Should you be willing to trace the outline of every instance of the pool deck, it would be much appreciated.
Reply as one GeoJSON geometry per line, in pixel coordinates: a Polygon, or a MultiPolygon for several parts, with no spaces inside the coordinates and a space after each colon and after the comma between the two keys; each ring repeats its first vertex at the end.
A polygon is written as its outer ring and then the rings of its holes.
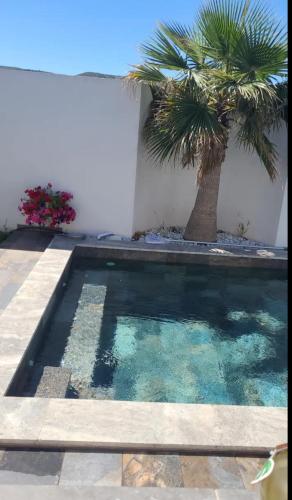
{"type": "Polygon", "coordinates": [[[211,500],[258,499],[258,494],[248,486],[254,475],[258,456],[264,456],[275,445],[287,440],[287,408],[244,407],[211,405],[191,405],[83,400],[71,400],[5,397],[18,365],[29,361],[25,355],[37,328],[42,324],[61,276],[69,262],[74,248],[84,255],[96,252],[106,255],[112,249],[112,256],[123,251],[126,257],[144,254],[143,260],[175,261],[180,254],[187,263],[195,253],[198,259],[211,265],[232,265],[287,268],[287,252],[279,249],[226,247],[221,245],[197,246],[190,244],[172,243],[165,245],[151,245],[138,242],[100,241],[89,237],[82,241],[76,241],[60,236],[55,237],[49,246],[51,236],[15,231],[0,247],[0,497],[16,500],[56,498],[62,500],[82,498],[113,500],[134,500],[138,498],[150,500],[211,500]],[[18,447],[23,447],[30,456],[25,459],[18,447]],[[33,453],[42,454],[42,460],[30,458],[33,453]],[[166,486],[162,488],[137,488],[137,486],[166,486]],[[214,456],[207,457],[195,455],[210,453],[214,456]],[[233,457],[219,458],[225,452],[233,457]],[[116,470],[117,459],[120,465],[118,475],[116,470]],[[142,450],[152,450],[145,455],[142,450]],[[160,471],[167,471],[163,478],[160,471]],[[155,455],[164,451],[167,455],[155,455]],[[46,446],[47,452],[40,452],[46,446]],[[174,474],[174,461],[177,468],[174,474]],[[63,450],[55,452],[56,447],[63,450]],[[175,455],[180,451],[182,456],[175,455]]]}
{"type": "Polygon", "coordinates": [[[44,251],[50,243],[52,236],[44,233],[30,233],[23,231],[15,231],[9,235],[7,239],[0,245],[0,315],[7,306],[34,266],[41,256],[44,251]]]}
{"type": "Polygon", "coordinates": [[[47,450],[9,450],[0,452],[0,484],[24,484],[69,486],[84,485],[142,487],[155,487],[225,489],[231,489],[256,491],[256,486],[250,484],[265,460],[260,458],[225,457],[219,456],[199,456],[179,454],[171,454],[137,453],[133,454],[117,452],[100,452],[85,450],[77,451],[47,450]]]}

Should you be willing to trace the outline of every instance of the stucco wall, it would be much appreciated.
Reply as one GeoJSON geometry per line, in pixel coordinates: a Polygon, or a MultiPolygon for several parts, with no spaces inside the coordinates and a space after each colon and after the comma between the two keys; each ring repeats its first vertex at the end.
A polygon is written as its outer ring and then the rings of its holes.
{"type": "Polygon", "coordinates": [[[246,224],[250,220],[247,235],[251,238],[270,244],[276,244],[278,226],[287,175],[287,137],[285,125],[281,130],[273,135],[272,139],[278,148],[278,177],[276,181],[272,182],[256,154],[247,153],[232,141],[228,149],[222,171],[220,186],[218,206],[218,225],[221,229],[236,232],[239,222],[246,224]]]}
{"type": "MultiPolygon", "coordinates": [[[[77,220],[67,229],[92,234],[102,231],[109,231],[130,236],[135,230],[144,230],[161,224],[185,226],[194,203],[197,189],[194,169],[175,168],[171,165],[158,166],[148,157],[142,138],[142,130],[150,101],[150,90],[144,87],[131,90],[119,79],[84,77],[74,77],[38,72],[0,69],[0,226],[15,227],[24,220],[16,209],[25,188],[51,181],[56,188],[71,191],[74,195],[74,206],[77,211],[77,220]]],[[[255,155],[251,155],[230,144],[222,171],[218,209],[218,228],[236,233],[239,222],[250,223],[248,236],[270,244],[287,245],[285,188],[287,175],[286,132],[284,128],[274,138],[279,147],[279,179],[273,184],[255,155]]]]}
{"type": "Polygon", "coordinates": [[[287,185],[287,181],[286,183],[283,200],[281,210],[278,227],[276,242],[276,245],[281,246],[286,246],[288,243],[288,212],[287,185]]]}
{"type": "Polygon", "coordinates": [[[148,113],[151,96],[149,89],[143,85],[141,99],[140,122],[138,152],[134,218],[134,231],[141,231],[163,225],[171,225],[184,226],[194,203],[194,198],[196,194],[196,178],[194,169],[183,169],[175,167],[173,164],[165,164],[161,165],[154,162],[149,156],[145,148],[142,133],[143,126],[148,113]]]}
{"type": "MultiPolygon", "coordinates": [[[[286,245],[287,241],[287,231],[281,230],[281,237],[277,235],[287,175],[287,135],[285,125],[279,132],[275,133],[272,139],[278,147],[279,158],[277,167],[279,172],[277,181],[271,182],[264,167],[260,162],[256,154],[251,154],[238,147],[232,137],[222,169],[218,205],[218,228],[236,234],[239,223],[249,223],[247,237],[270,244],[286,245]]],[[[143,230],[163,224],[185,226],[195,201],[197,191],[195,169],[183,169],[167,165],[159,166],[154,164],[145,151],[140,133],[136,186],[134,226],[136,230],[143,230]]],[[[143,89],[140,119],[140,129],[145,121],[150,100],[150,94],[148,89],[143,89]]],[[[284,206],[281,221],[283,221],[286,213],[284,206]]]]}
{"type": "Polygon", "coordinates": [[[133,211],[137,154],[137,133],[139,121],[140,89],[130,93],[121,80],[89,77],[74,77],[35,72],[0,69],[0,170],[1,174],[0,195],[0,229],[5,223],[11,228],[24,221],[16,209],[25,188],[51,181],[56,188],[71,191],[74,195],[74,205],[78,215],[75,223],[67,227],[71,230],[92,233],[105,230],[123,234],[131,234],[133,223],[133,211]]]}

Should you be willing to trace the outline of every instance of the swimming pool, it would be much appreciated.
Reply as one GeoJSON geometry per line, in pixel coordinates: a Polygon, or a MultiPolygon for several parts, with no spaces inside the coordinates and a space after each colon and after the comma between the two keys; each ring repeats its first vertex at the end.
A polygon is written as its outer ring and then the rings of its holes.
{"type": "MultiPolygon", "coordinates": [[[[66,397],[137,401],[275,406],[286,406],[287,349],[287,285],[285,272],[280,270],[256,269],[241,269],[188,264],[165,264],[139,261],[74,258],[57,304],[42,336],[42,340],[34,360],[34,367],[47,366],[62,366],[71,370],[71,386],[66,397]]],[[[29,380],[23,392],[27,394],[31,389],[29,380]]]]}

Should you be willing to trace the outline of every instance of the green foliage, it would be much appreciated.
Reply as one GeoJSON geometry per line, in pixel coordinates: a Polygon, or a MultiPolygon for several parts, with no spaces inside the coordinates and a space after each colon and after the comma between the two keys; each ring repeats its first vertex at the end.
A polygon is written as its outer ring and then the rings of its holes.
{"type": "Polygon", "coordinates": [[[210,150],[221,144],[224,151],[227,146],[230,128],[234,123],[239,145],[258,154],[271,179],[275,179],[277,154],[274,144],[269,140],[269,132],[280,125],[282,119],[287,120],[287,48],[285,27],[275,20],[269,8],[257,0],[211,0],[199,12],[194,25],[189,27],[176,23],[160,25],[152,41],[142,46],[145,59],[144,64],[135,66],[129,74],[128,79],[149,84],[152,90],[153,100],[151,113],[145,127],[145,138],[151,155],[160,162],[171,159],[180,159],[183,165],[195,164],[196,158],[200,158],[200,176],[217,161],[211,157],[210,150]]]}
{"type": "Polygon", "coordinates": [[[245,224],[242,222],[239,223],[237,229],[237,235],[243,238],[245,238],[248,231],[249,225],[250,227],[250,221],[246,221],[248,222],[245,224]]]}

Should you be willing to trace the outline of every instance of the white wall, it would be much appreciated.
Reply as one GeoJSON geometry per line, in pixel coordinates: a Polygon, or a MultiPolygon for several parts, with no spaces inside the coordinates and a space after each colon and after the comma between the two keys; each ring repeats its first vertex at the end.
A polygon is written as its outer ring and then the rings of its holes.
{"type": "Polygon", "coordinates": [[[287,246],[288,242],[288,209],[287,188],[287,181],[286,183],[283,200],[282,204],[278,228],[276,241],[276,245],[281,246],[287,246]]]}
{"type": "Polygon", "coordinates": [[[164,224],[166,225],[181,226],[185,225],[193,205],[196,193],[196,177],[194,169],[188,169],[174,168],[174,164],[167,164],[161,165],[154,162],[149,156],[145,148],[142,136],[142,130],[148,113],[151,96],[149,89],[143,85],[142,90],[138,154],[136,182],[135,208],[134,219],[134,231],[141,231],[160,226],[164,224]]]}
{"type": "MultiPolygon", "coordinates": [[[[218,205],[218,228],[236,234],[240,222],[246,223],[250,221],[247,236],[256,240],[271,244],[281,241],[277,238],[278,228],[287,175],[287,132],[284,126],[272,139],[278,146],[279,157],[277,166],[279,173],[278,178],[275,182],[271,182],[267,173],[256,154],[249,153],[238,147],[232,138],[222,169],[218,205]]],[[[163,224],[185,226],[194,204],[197,190],[196,181],[196,173],[194,169],[185,169],[154,165],[152,160],[147,155],[140,136],[136,185],[134,230],[143,230],[163,224]]],[[[140,129],[145,121],[150,100],[150,92],[143,88],[140,118],[140,129]]],[[[286,244],[287,237],[282,230],[281,244],[286,244]]]]}
{"type": "Polygon", "coordinates": [[[72,191],[74,195],[73,203],[77,211],[77,218],[74,224],[67,226],[70,230],[92,233],[105,230],[123,234],[132,234],[133,211],[137,154],[137,132],[139,123],[140,89],[133,96],[120,79],[106,79],[90,77],[74,77],[37,72],[0,69],[0,228],[5,223],[10,227],[15,227],[17,223],[24,223],[24,219],[17,210],[18,204],[25,188],[45,184],[50,180],[57,189],[72,191]]]}
{"type": "Polygon", "coordinates": [[[278,163],[278,177],[276,181],[272,182],[256,154],[249,154],[232,142],[227,150],[226,159],[223,165],[218,204],[218,225],[221,229],[236,232],[239,223],[250,221],[247,236],[266,243],[275,244],[276,240],[279,219],[287,176],[287,137],[286,128],[284,127],[272,137],[273,142],[277,144],[279,156],[278,163]]]}
{"type": "MultiPolygon", "coordinates": [[[[21,197],[26,188],[51,181],[56,189],[72,191],[74,198],[73,203],[77,213],[76,222],[65,229],[93,234],[103,230],[131,236],[135,230],[143,230],[163,224],[185,226],[194,203],[197,191],[195,170],[155,165],[146,152],[142,138],[142,130],[151,97],[149,89],[142,87],[131,90],[119,79],[68,76],[0,68],[0,229],[4,224],[12,228],[24,221],[17,209],[21,197]]],[[[239,222],[250,223],[248,236],[270,244],[287,245],[286,210],[284,191],[287,175],[287,143],[286,132],[283,128],[274,139],[279,147],[279,179],[273,184],[255,154],[251,155],[230,144],[222,170],[218,209],[218,228],[236,233],[239,222]]]]}

